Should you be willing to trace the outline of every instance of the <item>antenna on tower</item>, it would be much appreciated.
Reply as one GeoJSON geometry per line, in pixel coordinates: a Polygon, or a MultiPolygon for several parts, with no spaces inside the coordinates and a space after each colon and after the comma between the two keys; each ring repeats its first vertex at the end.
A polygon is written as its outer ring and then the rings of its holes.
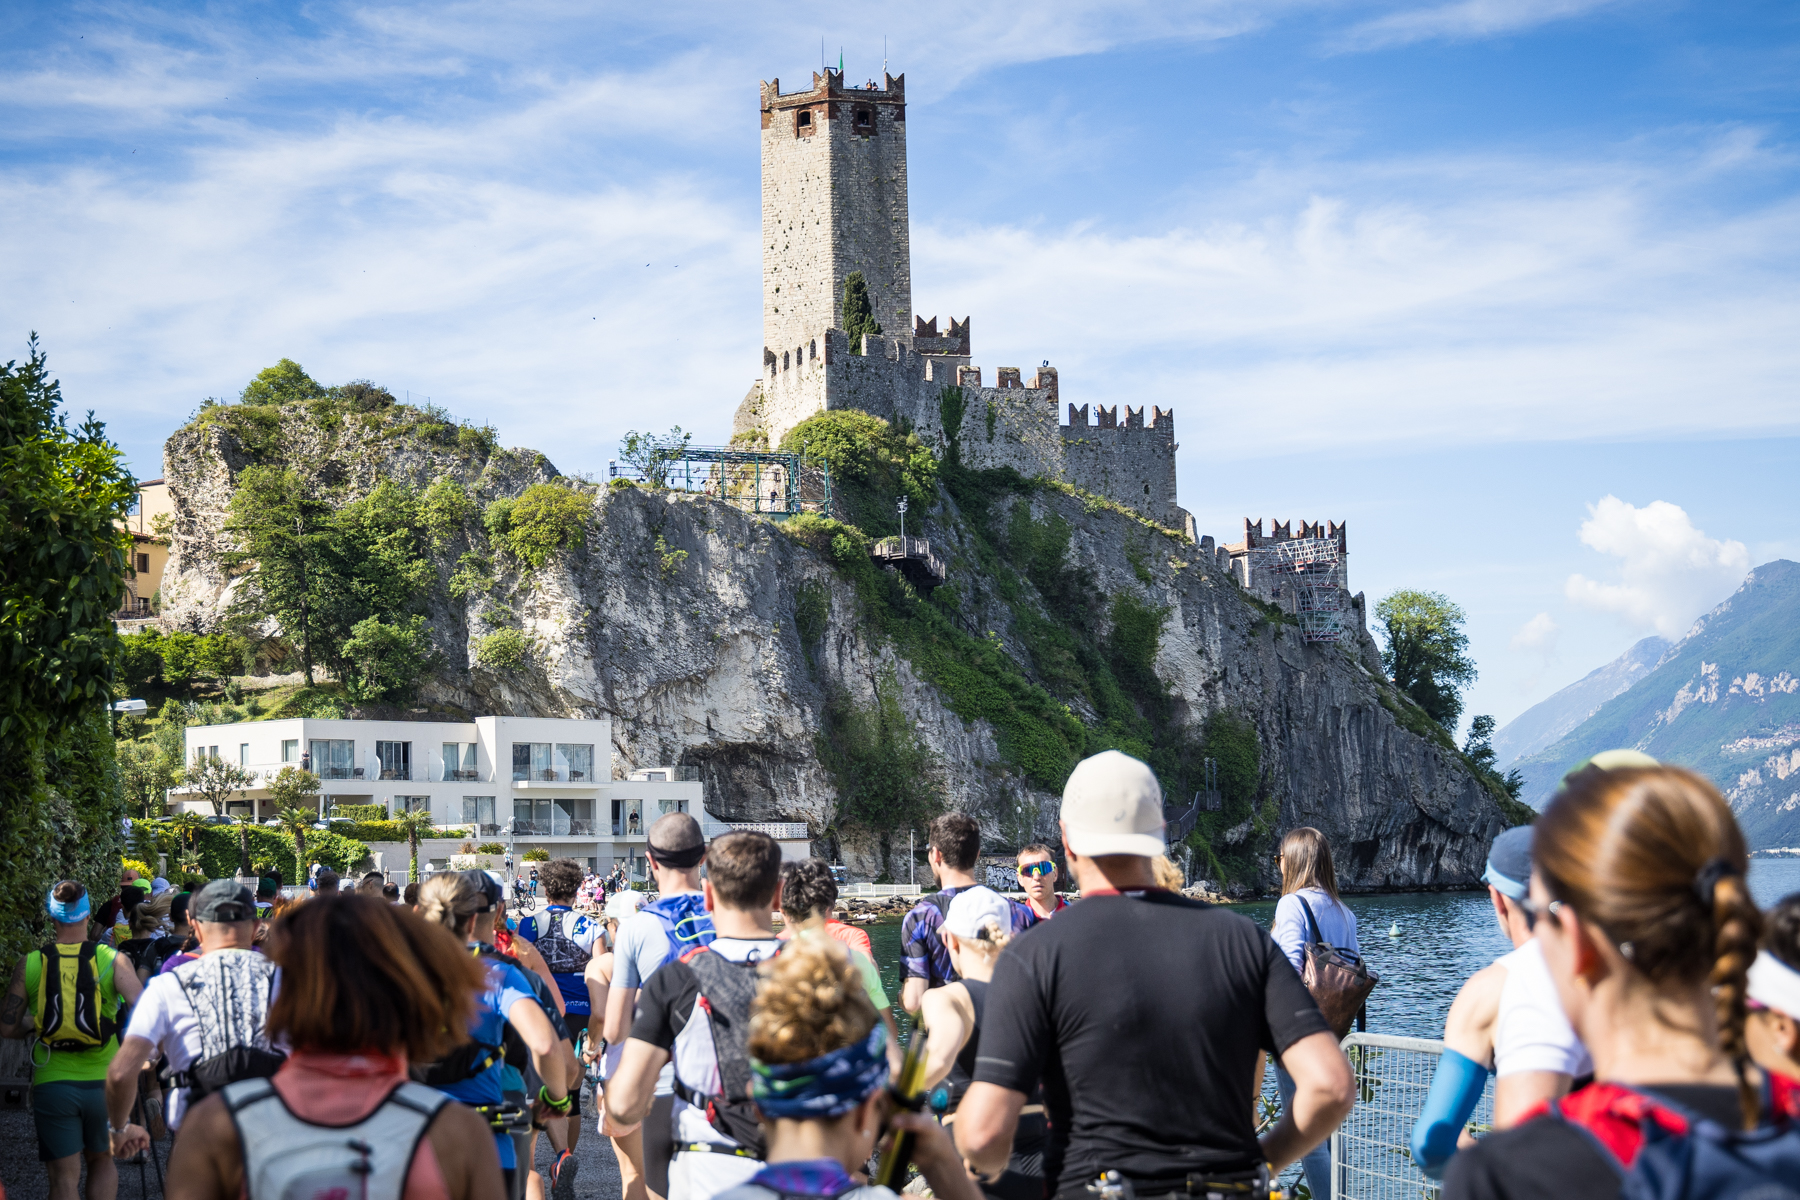
{"type": "Polygon", "coordinates": [[[883,61],[883,66],[884,78],[888,70],[888,61],[887,40],[884,34],[883,61]]]}

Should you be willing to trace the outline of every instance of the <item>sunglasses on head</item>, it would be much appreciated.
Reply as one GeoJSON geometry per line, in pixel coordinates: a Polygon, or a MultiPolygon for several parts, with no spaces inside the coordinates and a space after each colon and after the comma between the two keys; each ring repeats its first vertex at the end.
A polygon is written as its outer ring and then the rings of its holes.
{"type": "Polygon", "coordinates": [[[1034,878],[1040,878],[1054,872],[1056,868],[1054,862],[1047,860],[1040,860],[1018,866],[1018,875],[1034,878]]]}

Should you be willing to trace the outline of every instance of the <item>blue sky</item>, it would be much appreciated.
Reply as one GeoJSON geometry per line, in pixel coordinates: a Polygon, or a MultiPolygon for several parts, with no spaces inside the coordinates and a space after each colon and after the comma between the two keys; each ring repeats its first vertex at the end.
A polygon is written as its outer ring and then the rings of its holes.
{"type": "Polygon", "coordinates": [[[1652,632],[1677,632],[1769,557],[1799,557],[1800,332],[1800,11],[1790,4],[1637,0],[1297,0],[1257,3],[1048,3],[974,4],[906,21],[893,6],[505,4],[7,5],[0,22],[14,53],[0,82],[0,327],[14,357],[36,328],[74,408],[98,410],[144,476],[160,473],[160,442],[205,396],[233,396],[258,368],[288,355],[327,383],[368,377],[543,450],[565,471],[601,470],[624,430],[679,424],[720,441],[760,359],[756,81],[804,85],[824,43],[856,79],[906,73],[916,310],[974,318],[975,361],[989,368],[1051,360],[1075,403],[1157,403],[1177,410],[1182,501],[1220,540],[1235,540],[1244,517],[1349,521],[1352,584],[1374,599],[1402,585],[1441,589],[1465,607],[1480,673],[1468,709],[1508,718],[1652,632]]]}

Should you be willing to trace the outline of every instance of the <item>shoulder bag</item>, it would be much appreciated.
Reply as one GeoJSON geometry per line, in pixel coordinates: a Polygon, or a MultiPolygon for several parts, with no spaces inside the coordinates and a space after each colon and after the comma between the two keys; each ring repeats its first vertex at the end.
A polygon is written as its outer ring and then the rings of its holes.
{"type": "Polygon", "coordinates": [[[1348,1032],[1353,1021],[1379,979],[1354,953],[1338,949],[1324,941],[1314,913],[1306,899],[1296,893],[1307,918],[1309,940],[1304,948],[1301,978],[1336,1037],[1341,1040],[1348,1032]]]}

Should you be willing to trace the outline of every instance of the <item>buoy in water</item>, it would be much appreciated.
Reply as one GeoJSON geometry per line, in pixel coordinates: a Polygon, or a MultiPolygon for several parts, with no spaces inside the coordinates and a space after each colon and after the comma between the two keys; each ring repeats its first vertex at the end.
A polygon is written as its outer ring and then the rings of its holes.
{"type": "Polygon", "coordinates": [[[1401,936],[1401,931],[1397,921],[1391,924],[1388,935],[1395,938],[1401,936]]]}

